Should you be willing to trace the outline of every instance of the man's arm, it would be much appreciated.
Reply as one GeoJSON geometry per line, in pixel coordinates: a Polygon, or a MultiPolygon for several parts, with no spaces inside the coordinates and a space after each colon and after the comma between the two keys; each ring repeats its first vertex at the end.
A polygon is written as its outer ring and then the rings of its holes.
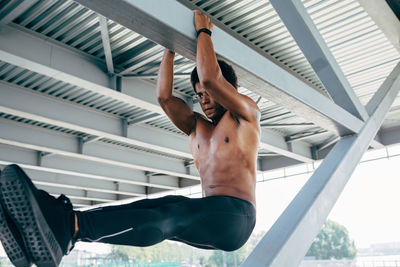
{"type": "MultiPolygon", "coordinates": [[[[197,70],[200,84],[215,101],[231,112],[246,120],[251,122],[259,120],[259,109],[256,103],[250,98],[239,93],[223,76],[220,68],[218,64],[211,38],[211,36],[203,32],[199,34],[197,41],[197,51],[196,58],[197,70]]],[[[196,32],[200,29],[204,28],[212,30],[213,25],[208,17],[200,12],[199,10],[195,10],[194,13],[195,18],[194,19],[196,32]]]]}
{"type": "Polygon", "coordinates": [[[157,98],[158,102],[167,115],[174,124],[181,130],[188,135],[192,132],[195,127],[195,117],[193,112],[186,102],[172,95],[173,79],[174,55],[175,53],[165,48],[163,58],[160,67],[158,75],[157,86],[157,98]]]}

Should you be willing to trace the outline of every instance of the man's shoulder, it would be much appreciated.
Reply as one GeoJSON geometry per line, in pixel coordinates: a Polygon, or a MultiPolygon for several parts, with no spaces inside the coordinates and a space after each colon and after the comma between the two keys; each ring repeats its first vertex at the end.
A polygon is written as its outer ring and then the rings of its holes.
{"type": "Polygon", "coordinates": [[[198,128],[198,123],[205,123],[209,124],[210,123],[208,119],[203,115],[197,112],[193,112],[193,117],[195,121],[195,123],[194,127],[190,133],[189,136],[196,135],[196,132],[198,128]]]}

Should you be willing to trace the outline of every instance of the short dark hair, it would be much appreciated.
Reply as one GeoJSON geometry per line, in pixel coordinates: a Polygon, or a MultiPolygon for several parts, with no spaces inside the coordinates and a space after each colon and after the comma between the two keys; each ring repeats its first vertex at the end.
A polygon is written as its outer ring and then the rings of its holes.
{"type": "MultiPolygon", "coordinates": [[[[231,65],[222,60],[218,60],[218,63],[221,70],[222,74],[227,81],[236,89],[237,89],[237,77],[235,72],[231,65]]],[[[195,67],[191,73],[191,83],[194,91],[196,94],[196,90],[195,87],[196,83],[199,83],[199,79],[197,71],[197,67],[195,67]]]]}

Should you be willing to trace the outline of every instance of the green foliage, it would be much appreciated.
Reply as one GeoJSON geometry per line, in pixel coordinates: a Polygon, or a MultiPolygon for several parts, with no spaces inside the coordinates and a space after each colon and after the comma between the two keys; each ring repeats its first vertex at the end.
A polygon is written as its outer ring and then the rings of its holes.
{"type": "Polygon", "coordinates": [[[222,267],[225,259],[226,266],[239,266],[254,248],[265,233],[263,232],[253,233],[253,234],[245,245],[237,251],[230,252],[226,252],[215,250],[204,250],[195,248],[181,243],[165,241],[156,245],[148,247],[118,246],[113,246],[112,251],[108,256],[108,259],[115,262],[147,263],[154,262],[167,262],[184,263],[197,266],[208,267],[222,267]]]}
{"type": "Polygon", "coordinates": [[[231,252],[218,251],[218,250],[213,252],[208,261],[210,267],[219,267],[224,266],[223,262],[225,262],[225,266],[240,266],[240,264],[244,261],[245,257],[245,252],[244,248],[239,249],[239,250],[231,252]]]}
{"type": "Polygon", "coordinates": [[[347,229],[343,226],[339,224],[329,220],[326,221],[317,237],[315,239],[306,255],[307,256],[313,256],[317,259],[344,259],[342,258],[354,259],[357,253],[354,242],[350,240],[347,229]]]}
{"type": "Polygon", "coordinates": [[[196,249],[184,244],[173,242],[166,241],[156,245],[147,247],[120,246],[113,246],[112,252],[117,253],[123,254],[127,256],[130,262],[186,262],[190,263],[195,260],[200,261],[200,256],[204,257],[203,253],[197,251],[196,249]]]}

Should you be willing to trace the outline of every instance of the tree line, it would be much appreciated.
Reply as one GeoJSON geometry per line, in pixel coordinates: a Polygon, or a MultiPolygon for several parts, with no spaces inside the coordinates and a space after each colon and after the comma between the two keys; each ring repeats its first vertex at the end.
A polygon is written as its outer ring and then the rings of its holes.
{"type": "MultiPolygon", "coordinates": [[[[111,261],[120,262],[139,262],[143,263],[150,262],[167,262],[184,263],[197,266],[210,267],[239,266],[244,261],[265,234],[263,231],[257,233],[253,233],[245,245],[237,251],[230,252],[226,252],[215,250],[203,250],[194,248],[178,242],[165,241],[156,245],[148,247],[113,246],[112,251],[108,257],[111,261]]],[[[323,226],[319,234],[315,239],[306,255],[318,259],[344,259],[342,258],[353,259],[356,255],[356,248],[353,240],[351,242],[347,229],[343,226],[332,221],[328,220],[323,226]]]]}

